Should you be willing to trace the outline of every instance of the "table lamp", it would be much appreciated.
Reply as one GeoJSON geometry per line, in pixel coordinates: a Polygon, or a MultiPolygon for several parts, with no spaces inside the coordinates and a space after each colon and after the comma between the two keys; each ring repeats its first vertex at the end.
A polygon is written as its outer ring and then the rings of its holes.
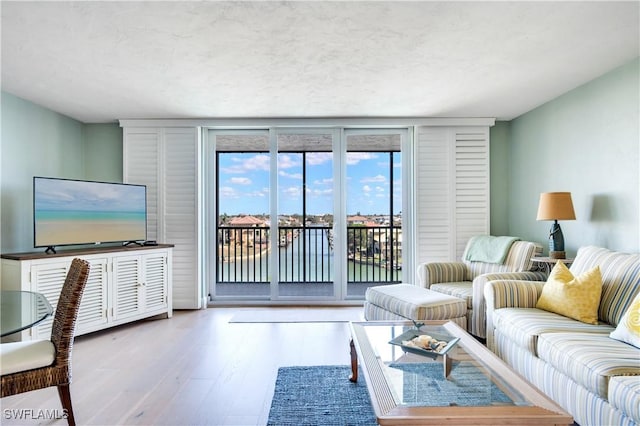
{"type": "Polygon", "coordinates": [[[537,220],[554,220],[549,235],[549,257],[556,259],[562,259],[566,258],[563,235],[558,220],[575,220],[575,215],[570,192],[551,192],[547,193],[541,193],[537,215],[537,220]]]}

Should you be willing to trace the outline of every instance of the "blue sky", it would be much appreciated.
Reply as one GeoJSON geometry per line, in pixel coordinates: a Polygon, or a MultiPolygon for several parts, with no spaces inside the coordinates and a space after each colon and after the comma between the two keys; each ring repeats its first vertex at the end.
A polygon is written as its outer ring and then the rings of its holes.
{"type": "MultiPolygon", "coordinates": [[[[269,214],[269,208],[270,156],[266,153],[220,153],[219,162],[219,190],[220,214],[236,215],[243,214],[269,214]]],[[[379,152],[361,153],[347,153],[347,213],[368,215],[375,214],[388,214],[391,185],[389,167],[390,159],[388,153],[379,152]]],[[[307,214],[333,214],[332,205],[334,195],[332,153],[327,152],[307,153],[307,214]]],[[[279,214],[302,214],[302,154],[294,153],[280,153],[278,158],[279,214]]],[[[401,211],[401,181],[400,154],[396,152],[394,163],[394,213],[401,211]]]]}
{"type": "Polygon", "coordinates": [[[47,178],[35,178],[34,193],[35,206],[37,210],[98,211],[125,212],[144,212],[146,203],[144,186],[119,184],[47,178]]]}

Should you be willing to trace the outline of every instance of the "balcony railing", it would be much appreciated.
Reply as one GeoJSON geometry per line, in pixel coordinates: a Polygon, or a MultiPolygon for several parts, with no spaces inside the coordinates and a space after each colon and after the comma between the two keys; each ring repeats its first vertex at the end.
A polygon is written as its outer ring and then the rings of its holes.
{"type": "MultiPolygon", "coordinates": [[[[281,226],[278,230],[277,242],[278,250],[278,275],[280,283],[332,283],[334,279],[334,266],[333,233],[332,228],[324,226],[281,226]]],[[[347,231],[347,242],[348,256],[347,269],[348,283],[396,283],[401,281],[401,231],[400,227],[384,226],[368,227],[348,226],[347,231]]],[[[217,283],[269,283],[271,279],[270,263],[271,249],[270,240],[271,236],[270,227],[222,227],[218,228],[218,240],[216,270],[217,283]]]]}

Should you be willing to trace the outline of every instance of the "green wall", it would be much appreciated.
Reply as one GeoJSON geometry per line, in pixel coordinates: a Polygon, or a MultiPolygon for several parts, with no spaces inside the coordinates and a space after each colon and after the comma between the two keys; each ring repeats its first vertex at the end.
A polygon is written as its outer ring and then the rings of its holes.
{"type": "Polygon", "coordinates": [[[32,176],[45,176],[122,182],[122,134],[118,124],[85,124],[2,91],[1,95],[0,188],[0,249],[3,253],[33,251],[32,176]]]}
{"type": "Polygon", "coordinates": [[[118,124],[87,124],[85,127],[85,160],[86,168],[85,179],[91,180],[111,182],[122,182],[123,172],[123,145],[122,130],[118,124]]]}
{"type": "Polygon", "coordinates": [[[497,121],[490,130],[490,229],[491,235],[510,235],[508,211],[509,176],[510,172],[509,148],[510,122],[497,121]]]}
{"type": "MultiPolygon", "coordinates": [[[[536,222],[538,200],[540,192],[571,191],[576,215],[576,221],[561,221],[567,254],[572,257],[579,247],[585,245],[598,245],[616,250],[636,252],[640,251],[640,68],[637,59],[565,94],[509,122],[508,167],[510,168],[506,199],[495,190],[505,190],[503,182],[492,182],[492,210],[494,196],[499,198],[499,205],[506,200],[508,215],[508,233],[525,239],[544,243],[546,252],[550,222],[536,222]]],[[[498,126],[491,135],[498,131],[498,141],[505,130],[498,126]]],[[[492,160],[492,169],[497,165],[492,160]]]]}

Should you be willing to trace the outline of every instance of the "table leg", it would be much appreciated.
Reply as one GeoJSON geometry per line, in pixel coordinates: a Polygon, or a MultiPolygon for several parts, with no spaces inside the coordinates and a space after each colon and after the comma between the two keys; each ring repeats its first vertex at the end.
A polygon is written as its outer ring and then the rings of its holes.
{"type": "Polygon", "coordinates": [[[358,363],[357,354],[355,346],[353,339],[352,340],[351,338],[350,343],[351,366],[352,371],[351,375],[349,379],[352,382],[357,382],[358,378],[358,363]]]}
{"type": "Polygon", "coordinates": [[[443,360],[444,376],[446,380],[450,374],[452,366],[452,360],[447,354],[443,354],[443,360]]]}

